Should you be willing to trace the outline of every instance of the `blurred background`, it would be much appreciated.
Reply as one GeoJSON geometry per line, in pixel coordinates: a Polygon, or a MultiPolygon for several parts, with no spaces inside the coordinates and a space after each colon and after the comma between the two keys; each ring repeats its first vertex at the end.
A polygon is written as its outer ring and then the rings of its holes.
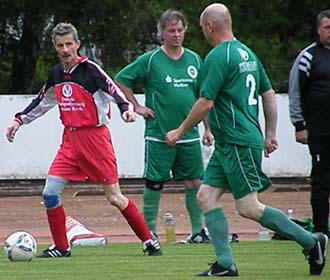
{"type": "MultiPolygon", "coordinates": [[[[51,41],[51,30],[57,23],[62,21],[71,22],[77,27],[82,44],[80,52],[101,64],[110,75],[114,75],[124,66],[133,60],[142,53],[158,45],[157,34],[157,21],[162,12],[169,8],[181,10],[185,15],[189,24],[184,45],[194,50],[204,57],[210,49],[204,39],[199,26],[199,15],[206,6],[214,1],[193,0],[185,1],[119,0],[74,0],[66,1],[0,0],[0,94],[15,94],[36,93],[45,81],[50,68],[57,60],[51,41]]],[[[283,93],[287,91],[287,82],[289,70],[294,59],[299,51],[315,39],[315,17],[322,10],[330,8],[329,3],[323,0],[287,0],[242,0],[240,1],[221,1],[231,10],[233,21],[233,28],[237,38],[253,48],[262,61],[272,81],[273,86],[278,93],[283,93]]]]}

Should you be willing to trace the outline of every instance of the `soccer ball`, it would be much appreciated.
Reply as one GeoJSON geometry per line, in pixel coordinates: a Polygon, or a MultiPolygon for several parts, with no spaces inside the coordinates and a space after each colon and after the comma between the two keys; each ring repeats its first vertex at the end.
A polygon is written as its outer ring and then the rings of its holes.
{"type": "Polygon", "coordinates": [[[35,256],[37,252],[37,244],[35,239],[32,235],[27,232],[22,231],[18,231],[13,233],[8,236],[5,242],[4,250],[7,257],[10,261],[31,261],[35,256]]]}

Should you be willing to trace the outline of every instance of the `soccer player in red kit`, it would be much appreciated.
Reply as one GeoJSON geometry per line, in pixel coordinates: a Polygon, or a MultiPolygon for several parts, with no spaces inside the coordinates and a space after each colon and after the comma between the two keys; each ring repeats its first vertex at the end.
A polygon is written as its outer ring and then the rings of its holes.
{"type": "Polygon", "coordinates": [[[15,134],[21,125],[29,123],[41,116],[57,104],[60,112],[60,118],[64,126],[62,142],[56,156],[51,165],[42,194],[43,199],[46,210],[48,221],[54,244],[43,252],[40,257],[51,258],[72,256],[66,233],[64,208],[61,203],[61,193],[67,181],[84,181],[88,179],[92,182],[102,184],[107,200],[113,205],[119,209],[134,232],[143,243],[143,250],[150,256],[157,256],[162,255],[157,239],[153,238],[141,214],[133,202],[123,195],[119,186],[116,159],[111,140],[110,132],[107,126],[110,116],[110,102],[116,102],[124,122],[135,122],[135,115],[132,104],[128,102],[125,96],[101,67],[87,58],[78,54],[80,42],[76,28],[71,23],[60,23],[53,28],[52,39],[54,47],[60,60],[50,71],[47,81],[36,97],[23,111],[16,114],[14,120],[7,130],[7,138],[9,142],[13,142],[15,134]]]}

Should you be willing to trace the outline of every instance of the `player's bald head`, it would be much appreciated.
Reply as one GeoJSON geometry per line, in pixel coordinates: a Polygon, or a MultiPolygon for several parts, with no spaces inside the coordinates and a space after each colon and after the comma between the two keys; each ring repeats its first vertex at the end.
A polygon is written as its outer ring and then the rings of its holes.
{"type": "Polygon", "coordinates": [[[204,23],[207,22],[211,22],[216,26],[230,26],[231,28],[231,17],[230,13],[228,9],[225,5],[219,3],[215,3],[210,5],[205,8],[201,14],[200,19],[200,21],[204,23]]]}

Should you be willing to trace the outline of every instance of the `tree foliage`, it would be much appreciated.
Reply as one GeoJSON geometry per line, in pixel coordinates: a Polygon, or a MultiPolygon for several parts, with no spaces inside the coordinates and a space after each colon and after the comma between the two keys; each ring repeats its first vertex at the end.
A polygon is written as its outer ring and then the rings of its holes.
{"type": "MultiPolygon", "coordinates": [[[[20,1],[2,0],[0,4],[0,93],[13,93],[36,92],[41,86],[46,78],[49,69],[57,60],[51,41],[51,29],[59,22],[63,21],[72,22],[77,28],[83,44],[81,51],[94,54],[93,58],[98,60],[106,70],[113,74],[125,65],[147,50],[153,48],[158,44],[157,33],[157,21],[162,12],[169,8],[181,10],[187,18],[189,23],[184,45],[200,53],[203,58],[211,48],[204,39],[199,26],[199,14],[211,1],[184,0],[180,1],[128,0],[100,0],[42,1],[24,0],[20,1]]],[[[328,8],[326,1],[320,0],[291,1],[277,0],[264,1],[260,0],[234,1],[227,0],[222,2],[227,5],[231,11],[235,36],[254,50],[263,62],[275,89],[279,92],[285,92],[288,73],[292,63],[299,50],[315,39],[315,17],[320,11],[328,8]]]]}

